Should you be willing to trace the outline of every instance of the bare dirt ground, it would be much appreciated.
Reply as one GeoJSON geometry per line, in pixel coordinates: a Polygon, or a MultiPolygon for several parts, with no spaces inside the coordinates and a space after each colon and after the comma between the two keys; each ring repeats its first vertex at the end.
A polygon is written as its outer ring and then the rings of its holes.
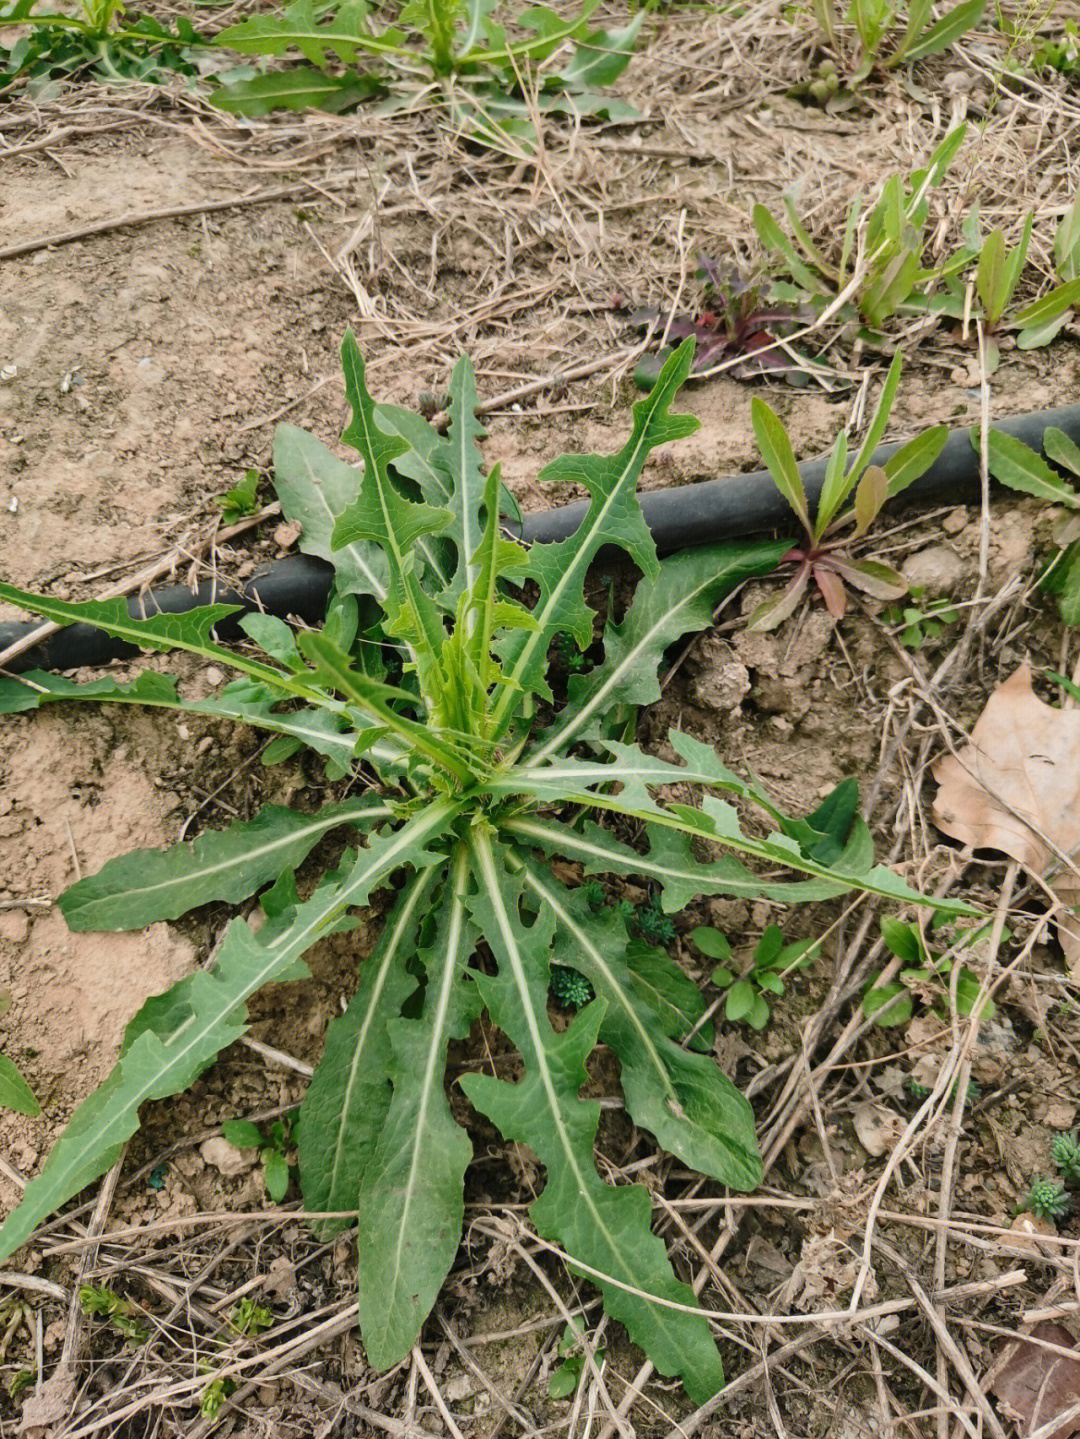
{"type": "MultiPolygon", "coordinates": [[[[242,575],[281,552],[272,523],[215,547],[216,497],[268,457],[280,417],[335,442],[345,415],[336,351],[346,325],[357,329],[378,397],[410,405],[443,388],[456,355],[468,350],[491,408],[486,449],[526,510],[569,499],[535,484],[542,463],[564,451],[616,447],[627,425],[635,342],[625,308],[693,306],[696,253],[753,262],[751,207],[798,181],[815,238],[834,236],[847,198],[917,164],[964,115],[977,122],[936,202],[937,242],[950,246],[971,203],[1015,240],[1028,207],[1037,215],[1031,262],[1045,274],[1053,228],[1080,182],[1074,144],[1080,106],[1066,81],[998,94],[990,65],[1000,40],[981,37],[901,78],[870,84],[856,109],[832,117],[784,98],[809,64],[811,25],[779,26],[775,6],[751,4],[735,19],[678,11],[653,17],[620,90],[644,118],[622,126],[547,126],[538,156],[493,156],[456,138],[437,112],[232,121],[176,88],[82,86],[0,110],[0,252],[134,212],[206,207],[0,259],[0,573],[10,582],[65,597],[91,597],[158,556],[175,555],[174,573],[242,575]]],[[[906,1086],[919,1062],[942,1063],[957,1039],[924,1009],[906,1030],[876,1031],[859,1022],[860,986],[883,963],[872,911],[821,906],[792,918],[763,905],[714,901],[681,915],[675,952],[706,986],[709,972],[684,939],[695,923],[718,922],[743,956],[774,919],[792,936],[831,931],[822,962],[792,986],[763,1035],[719,1022],[718,1057],[755,1100],[769,1172],[761,1192],[733,1203],[683,1170],[611,1107],[600,1134],[604,1162],[650,1184],[668,1246],[718,1319],[731,1384],[705,1414],[647,1371],[621,1334],[600,1328],[613,1413],[592,1388],[579,1409],[546,1397],[566,1305],[601,1321],[594,1294],[533,1245],[524,1218],[536,1170],[481,1127],[469,1181],[466,1244],[423,1339],[432,1387],[414,1361],[383,1377],[367,1368],[348,1314],[354,1279],[347,1240],[321,1246],[289,1208],[270,1204],[257,1168],[227,1163],[211,1142],[224,1118],[277,1116],[294,1107],[379,918],[316,951],[309,984],[278,986],[257,1003],[251,1036],[273,1052],[237,1046],[183,1098],[151,1109],[120,1170],[18,1258],[26,1309],[0,1308],[3,1376],[34,1375],[19,1399],[0,1398],[0,1433],[16,1433],[24,1403],[48,1435],[207,1435],[198,1405],[210,1378],[236,1360],[238,1385],[213,1433],[279,1436],[589,1433],[862,1435],[956,1433],[959,1409],[998,1438],[1009,1426],[979,1398],[981,1378],[1029,1309],[1076,1311],[1080,1220],[1019,1251],[1003,1241],[1030,1180],[1049,1169],[1049,1138],[1075,1125],[1080,1084],[1078,998],[1050,942],[1033,946],[965,1060],[981,1090],[956,1129],[945,1105],[905,1134],[917,1107],[906,1086]],[[124,1292],[151,1332],[142,1346],[77,1313],[73,1292],[89,1279],[124,1292]],[[245,1293],[270,1306],[275,1326],[258,1340],[236,1335],[226,1318],[245,1293]],[[63,1356],[74,1360],[74,1389],[42,1388],[63,1356]],[[105,1237],[91,1266],[80,1243],[96,1211],[105,1237]],[[857,1282],[862,1296],[850,1321],[819,1318],[848,1304],[857,1282]]],[[[659,747],[671,723],[718,741],[735,766],[751,766],[787,807],[805,811],[846,774],[857,773],[879,848],[924,887],[946,883],[994,911],[1006,865],[958,857],[930,823],[928,763],[944,745],[941,712],[967,733],[992,689],[1024,660],[1073,673],[1077,646],[1033,584],[1050,542],[1047,507],[1010,497],[985,514],[952,506],[877,530],[874,550],[962,605],[962,620],[941,639],[908,652],[872,606],[837,625],[815,607],[769,638],[745,633],[748,594],[682,656],[640,736],[659,747]],[[962,662],[932,678],[963,634],[962,662]]],[[[264,771],[252,735],[223,723],[59,706],[0,726],[0,986],[13,997],[1,1034],[44,1104],[41,1121],[0,1113],[0,1206],[9,1209],[75,1107],[110,1069],[127,1018],[212,949],[224,911],[132,936],[70,934],[50,902],[73,879],[132,847],[160,845],[318,784],[299,761],[264,771]]],[[[1034,411],[1076,399],[1080,353],[1070,329],[1048,350],[1006,352],[984,395],[975,351],[948,333],[911,331],[893,431],[1034,411]]],[[[649,467],[645,486],[681,484],[757,466],[748,406],[761,387],[718,373],[683,396],[703,428],[649,467]]],[[[878,386],[883,367],[846,369],[853,386],[834,394],[769,386],[801,457],[820,453],[878,386]]],[[[1022,882],[1009,895],[1022,939],[1033,925],[1022,882]]],[[[215,677],[151,660],[209,689],[215,677]]]]}

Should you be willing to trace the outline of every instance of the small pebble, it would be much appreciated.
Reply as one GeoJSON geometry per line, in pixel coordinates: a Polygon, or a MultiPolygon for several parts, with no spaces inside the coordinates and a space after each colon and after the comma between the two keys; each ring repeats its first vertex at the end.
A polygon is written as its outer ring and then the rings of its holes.
{"type": "Polygon", "coordinates": [[[225,1177],[236,1177],[248,1171],[259,1161],[259,1151],[254,1148],[242,1150],[235,1147],[222,1136],[212,1136],[201,1145],[199,1152],[204,1161],[215,1168],[225,1177]]]}
{"type": "Polygon", "coordinates": [[[205,677],[208,684],[212,686],[216,686],[221,684],[226,676],[215,666],[211,666],[205,672],[205,677]]]}

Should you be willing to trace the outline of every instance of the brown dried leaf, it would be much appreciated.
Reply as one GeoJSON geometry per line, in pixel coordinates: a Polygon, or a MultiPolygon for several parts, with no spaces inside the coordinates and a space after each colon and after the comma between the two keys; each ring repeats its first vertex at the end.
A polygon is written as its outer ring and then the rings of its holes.
{"type": "Polygon", "coordinates": [[[903,1116],[883,1105],[868,1101],[855,1107],[852,1116],[854,1130],[859,1143],[869,1156],[875,1158],[895,1149],[906,1127],[906,1122],[903,1116]]]}
{"type": "Polygon", "coordinates": [[[1009,1350],[990,1377],[989,1388],[997,1396],[1002,1412],[1016,1423],[1021,1436],[1026,1436],[1075,1408],[1076,1412],[1048,1434],[1047,1439],[1068,1439],[1080,1429],[1080,1349],[1070,1332],[1058,1324],[1044,1321],[1035,1326],[1028,1339],[1022,1339],[1009,1350]],[[1042,1346],[1047,1344],[1073,1351],[1077,1358],[1071,1358],[1042,1346]]]}
{"type": "MultiPolygon", "coordinates": [[[[998,849],[1038,875],[1063,868],[1052,847],[1071,857],[1080,847],[1080,709],[1058,710],[1043,703],[1033,692],[1030,668],[1025,664],[991,695],[972,732],[972,742],[958,754],[942,757],[932,769],[940,788],[933,806],[933,820],[945,833],[974,848],[998,849]]],[[[1052,885],[1059,899],[1070,905],[1080,902],[1080,878],[1065,868],[1052,885]]],[[[1059,924],[1059,936],[1071,968],[1080,958],[1080,922],[1059,924]]]]}
{"type": "Polygon", "coordinates": [[[76,1395],[78,1390],[77,1376],[72,1366],[60,1366],[39,1390],[26,1398],[22,1407],[20,1423],[16,1432],[28,1439],[46,1439],[73,1418],[76,1395]]]}

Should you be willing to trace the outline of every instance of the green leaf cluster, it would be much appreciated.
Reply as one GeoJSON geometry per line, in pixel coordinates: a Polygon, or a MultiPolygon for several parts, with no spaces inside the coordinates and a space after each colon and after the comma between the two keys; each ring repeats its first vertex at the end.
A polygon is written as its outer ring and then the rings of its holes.
{"type": "Polygon", "coordinates": [[[846,211],[835,256],[813,241],[798,211],[796,191],[785,192],[786,227],[761,203],[753,207],[753,221],[759,239],[772,264],[772,299],[809,306],[819,313],[827,307],[842,321],[862,321],[861,339],[870,344],[883,344],[882,328],[896,316],[928,315],[968,324],[973,315],[982,319],[987,337],[987,364],[991,372],[1000,360],[994,334],[1006,328],[1017,332],[1016,343],[1023,350],[1050,344],[1080,305],[1080,193],[1057,227],[1053,250],[1058,282],[1034,301],[1015,306],[1014,298],[1026,263],[1035,216],[1027,214],[1018,243],[1010,249],[1000,228],[982,236],[977,205],[964,218],[961,245],[950,255],[926,264],[931,195],[955,159],[967,132],[964,124],[947,134],[932,154],[926,167],[888,177],[874,206],[866,212],[862,195],[857,195],[846,211]]]}
{"type": "Polygon", "coordinates": [[[760,242],[774,264],[773,299],[809,305],[818,311],[835,304],[841,320],[862,320],[868,328],[863,337],[874,343],[882,326],[895,315],[942,313],[958,318],[963,315],[963,294],[957,296],[954,282],[978,254],[977,239],[965,232],[965,244],[956,254],[928,267],[924,262],[932,191],[941,183],[964,141],[968,127],[962,124],[948,133],[931,155],[927,164],[907,175],[893,174],[885,183],[877,202],[867,212],[862,194],[856,195],[837,228],[839,240],[835,257],[813,241],[798,211],[796,193],[785,193],[786,229],[762,203],[753,207],[753,221],[760,242]],[[850,299],[844,298],[852,282],[856,285],[850,299]]]}
{"type": "MultiPolygon", "coordinates": [[[[1061,429],[1049,426],[1043,433],[1043,456],[1016,437],[990,428],[986,437],[987,464],[990,474],[1000,483],[1011,489],[1065,508],[1066,513],[1053,527],[1053,538],[1057,551],[1041,575],[1039,585],[1044,592],[1055,595],[1063,622],[1071,626],[1080,625],[1080,494],[1062,472],[1074,481],[1080,478],[1080,447],[1061,429]]],[[[982,446],[981,430],[972,431],[972,445],[979,451],[982,446]]]]}
{"type": "Polygon", "coordinates": [[[792,578],[780,597],[763,600],[748,617],[747,629],[761,631],[774,630],[796,610],[813,580],[832,615],[840,620],[847,611],[847,584],[879,600],[897,600],[907,593],[908,583],[896,569],[880,561],[852,558],[847,547],[863,537],[887,502],[902,492],[931,467],[949,437],[944,424],[925,431],[895,451],[882,467],[869,462],[884,436],[899,384],[902,362],[899,351],[892,361],[865,435],[856,455],[849,461],[847,431],[840,430],[831,453],[813,518],[792,445],[783,422],[765,400],[755,396],[751,403],[751,417],[757,443],[774,484],[803,528],[805,537],[783,557],[795,567],[792,578]],[[851,532],[841,539],[837,532],[847,529],[851,532]]]}
{"type": "MultiPolygon", "coordinates": [[[[590,498],[579,528],[567,539],[526,549],[503,533],[499,471],[483,471],[472,366],[463,358],[451,377],[448,434],[370,397],[360,350],[349,333],[341,349],[358,467],[343,464],[313,437],[285,425],[275,439],[275,484],[286,518],[302,522],[300,546],[336,566],[325,625],[297,632],[259,615],[243,621],[250,645],[229,650],[212,635],[227,606],[137,620],[120,601],[74,604],[0,585],[0,599],[61,622],[86,621],[151,651],[186,650],[234,670],[239,678],[207,701],[187,702],[163,675],[79,685],[39,672],[0,681],[0,708],[13,712],[81,697],[231,717],[313,749],[358,792],[308,813],[274,808],[166,851],[112,860],[60,899],[72,927],[137,928],[205,903],[260,897],[262,924],[233,919],[211,964],[149,1000],[128,1027],[116,1069],[80,1107],[0,1233],[0,1258],[23,1245],[39,1222],[109,1168],[138,1126],[140,1106],[185,1090],[247,1027],[247,1000],[265,985],[303,977],[305,953],[324,937],[349,931],[377,889],[393,892],[382,930],[345,1011],[333,1021],[300,1112],[297,1146],[303,1202],[327,1236],[357,1220],[359,1316],[367,1357],[380,1370],[407,1356],[457,1254],[472,1141],[447,1093],[447,1057],[484,1011],[521,1055],[516,1081],[468,1071],[455,1082],[507,1139],[529,1145],[547,1177],[529,1212],[536,1229],[600,1290],[609,1316],[700,1404],[722,1384],[721,1360],[706,1316],[651,1227],[651,1197],[643,1185],[608,1185],[593,1158],[601,1106],[581,1096],[589,1056],[599,1040],[616,1055],[628,1115],[685,1165],[734,1190],[753,1189],[762,1174],[751,1107],[711,1056],[702,995],[664,950],[634,937],[591,876],[633,875],[657,894],[664,915],[707,893],[796,902],[861,890],[900,902],[933,903],[879,865],[849,790],[805,820],[783,815],[756,784],[739,779],[709,745],[672,731],[673,763],[628,744],[627,714],[659,697],[658,671],[667,648],[710,621],[716,602],[748,577],[769,572],[784,552],[783,542],[714,546],[659,562],[635,489],[654,447],[690,434],[698,423],[670,407],[693,362],[689,343],[671,356],[615,454],[558,458],[540,477],[580,485],[590,498]],[[549,655],[558,635],[592,647],[595,615],[585,601],[585,579],[597,554],[616,546],[646,577],[622,619],[607,623],[598,664],[570,678],[561,708],[548,681],[549,655]],[[553,965],[572,966],[596,996],[556,1028],[548,1012],[553,965]],[[340,859],[317,879],[310,872],[315,845],[333,830],[340,859]],[[736,805],[753,808],[765,822],[746,829],[736,805]]],[[[233,1126],[225,1134],[281,1153],[288,1140],[233,1126]]]]}
{"type": "Polygon", "coordinates": [[[918,926],[885,916],[881,921],[881,935],[886,947],[903,965],[898,979],[881,982],[880,972],[871,979],[862,996],[862,1013],[878,1027],[888,1028],[905,1026],[913,1016],[916,996],[920,996],[943,1017],[947,1016],[954,995],[956,1013],[963,1018],[976,1013],[981,1020],[991,1020],[997,1011],[994,1001],[988,997],[980,999],[980,981],[975,972],[952,955],[954,950],[969,950],[989,933],[985,927],[963,934],[944,954],[930,951],[918,926]]]}
{"type": "MultiPolygon", "coordinates": [[[[767,995],[781,996],[785,993],[784,977],[811,965],[819,952],[818,942],[812,939],[784,944],[782,929],[770,924],[765,930],[753,953],[750,969],[738,977],[727,964],[718,965],[712,973],[712,982],[726,992],[724,1016],[730,1022],[745,1022],[754,1030],[764,1030],[772,1014],[767,995]]],[[[710,927],[700,927],[691,932],[691,942],[710,959],[731,960],[731,947],[722,932],[710,927]]]]}
{"type": "Polygon", "coordinates": [[[215,93],[211,103],[234,114],[261,115],[277,108],[343,110],[384,89],[384,79],[419,74],[427,81],[453,80],[446,97],[454,121],[478,139],[499,149],[531,144],[535,139],[532,110],[625,119],[636,115],[632,108],[603,94],[628,64],[644,17],[639,15],[619,30],[589,29],[589,20],[599,0],[586,0],[578,15],[568,18],[544,5],[529,6],[516,16],[516,29],[525,35],[512,41],[495,17],[496,0],[411,0],[400,9],[395,26],[377,30],[368,0],[349,0],[329,16],[311,0],[292,0],[282,15],[257,15],[221,31],[214,43],[247,55],[275,57],[298,51],[307,63],[302,67],[259,74],[227,83],[215,93]],[[339,66],[354,66],[362,56],[379,68],[341,73],[339,66]],[[570,55],[559,69],[547,64],[566,45],[570,55]],[[535,85],[523,86],[525,72],[535,75],[535,85]]]}
{"type": "Polygon", "coordinates": [[[985,8],[985,0],[962,0],[935,20],[932,16],[932,0],[909,0],[905,5],[895,0],[851,0],[842,17],[834,0],[812,0],[812,13],[835,57],[822,62],[818,79],[798,88],[795,94],[804,94],[823,106],[836,96],[846,98],[876,70],[886,72],[943,52],[978,24],[985,8]],[[854,31],[850,46],[840,20],[854,31]],[[842,64],[848,77],[841,83],[837,63],[842,64]]]}
{"type": "Polygon", "coordinates": [[[0,44],[0,93],[18,82],[39,86],[50,79],[86,73],[107,80],[162,82],[174,74],[194,76],[198,73],[194,51],[205,43],[185,16],[176,17],[174,30],[148,14],[124,22],[121,0],[83,0],[76,13],[36,10],[37,0],[11,0],[0,8],[0,32],[7,27],[18,27],[24,32],[11,45],[0,44]]]}
{"type": "Polygon", "coordinates": [[[295,1171],[295,1160],[290,1157],[290,1150],[297,1140],[295,1116],[289,1115],[273,1123],[267,1137],[254,1122],[242,1120],[225,1121],[221,1127],[223,1137],[237,1149],[257,1149],[268,1195],[276,1203],[281,1203],[285,1198],[295,1171]]]}

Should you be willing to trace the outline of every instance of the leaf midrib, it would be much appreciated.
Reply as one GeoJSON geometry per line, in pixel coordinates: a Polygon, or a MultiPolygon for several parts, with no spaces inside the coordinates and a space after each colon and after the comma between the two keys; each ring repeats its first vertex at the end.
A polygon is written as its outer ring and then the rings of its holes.
{"type": "MultiPolygon", "coordinates": [[[[367,1012],[356,1036],[340,1106],[340,1117],[344,1118],[350,1111],[352,1094],[356,1084],[369,1030],[377,1014],[379,999],[417,904],[433,878],[436,870],[432,867],[416,877],[413,887],[397,920],[382,958],[380,971],[372,991],[367,1012]]],[[[327,1193],[333,1196],[337,1191],[338,1179],[343,1165],[348,1133],[345,1123],[339,1123],[333,1149],[327,1193]]]]}

